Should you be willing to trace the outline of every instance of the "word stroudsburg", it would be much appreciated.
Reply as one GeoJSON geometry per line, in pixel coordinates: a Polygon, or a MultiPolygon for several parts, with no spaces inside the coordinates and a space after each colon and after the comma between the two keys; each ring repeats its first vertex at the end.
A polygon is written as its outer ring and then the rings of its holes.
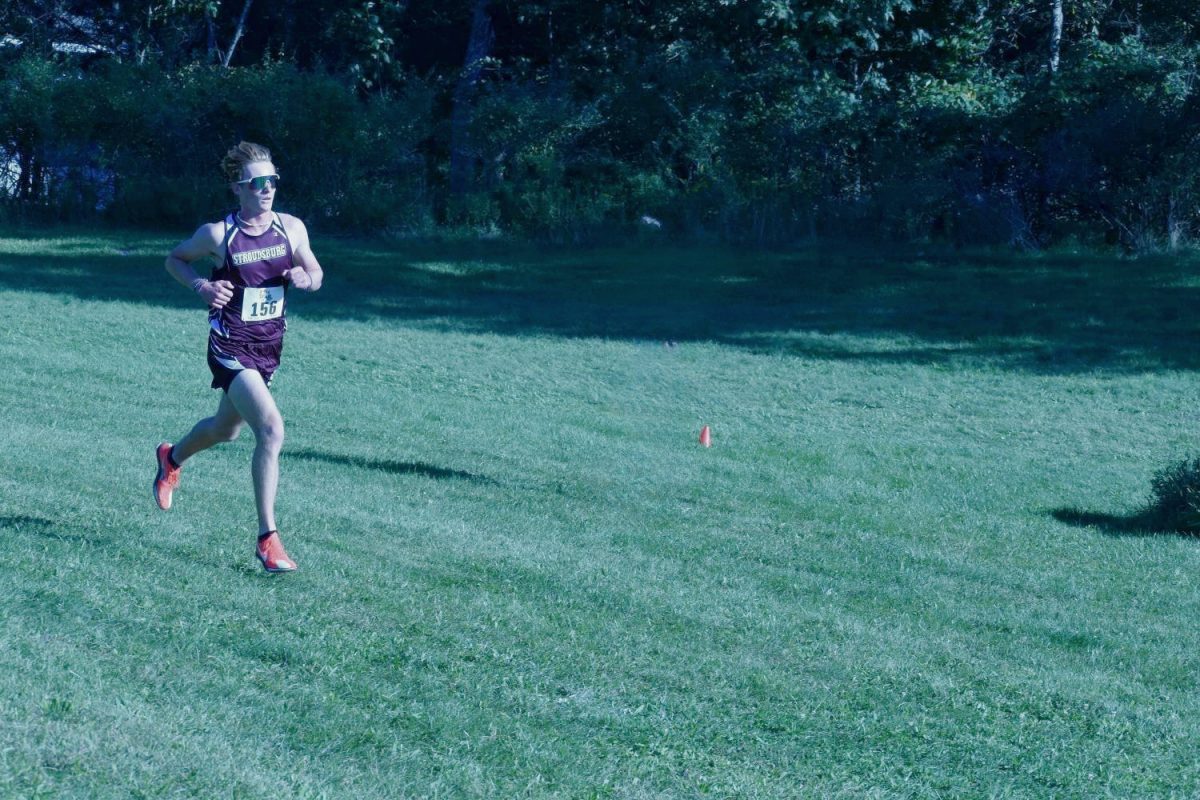
{"type": "Polygon", "coordinates": [[[286,255],[286,245],[280,244],[271,247],[248,251],[236,252],[232,254],[233,262],[237,267],[254,261],[267,260],[274,258],[282,257],[286,255]]]}

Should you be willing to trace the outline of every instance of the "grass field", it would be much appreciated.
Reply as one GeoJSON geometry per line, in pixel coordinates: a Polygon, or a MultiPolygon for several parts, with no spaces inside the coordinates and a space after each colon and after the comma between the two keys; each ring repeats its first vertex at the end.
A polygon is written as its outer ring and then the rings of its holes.
{"type": "Polygon", "coordinates": [[[138,233],[0,235],[0,666],[0,797],[461,798],[1193,797],[1199,795],[1200,542],[1132,525],[1157,470],[1197,451],[1199,268],[1194,258],[1127,260],[1061,254],[1033,257],[812,249],[783,255],[696,250],[537,250],[498,246],[315,241],[329,277],[322,293],[296,297],[276,394],[288,425],[278,515],[297,575],[264,576],[253,559],[252,434],[190,461],[169,514],[152,504],[153,449],[216,408],[203,360],[204,310],[160,268],[170,240],[138,233]],[[696,443],[703,424],[713,427],[713,448],[696,443]]]}

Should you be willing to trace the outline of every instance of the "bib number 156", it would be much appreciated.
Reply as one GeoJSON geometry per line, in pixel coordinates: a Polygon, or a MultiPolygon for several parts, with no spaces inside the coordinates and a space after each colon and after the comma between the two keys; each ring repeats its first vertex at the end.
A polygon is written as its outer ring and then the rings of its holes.
{"type": "Polygon", "coordinates": [[[260,288],[244,288],[241,316],[242,320],[248,322],[259,322],[280,317],[283,313],[284,301],[284,287],[264,287],[260,288]]]}

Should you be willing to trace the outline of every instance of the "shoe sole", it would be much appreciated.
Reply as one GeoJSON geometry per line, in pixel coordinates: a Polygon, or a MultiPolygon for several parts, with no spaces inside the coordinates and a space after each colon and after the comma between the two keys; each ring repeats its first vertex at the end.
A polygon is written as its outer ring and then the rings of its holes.
{"type": "Polygon", "coordinates": [[[169,501],[164,505],[158,497],[158,488],[157,490],[158,479],[157,478],[152,486],[152,496],[156,504],[161,510],[168,511],[171,507],[171,502],[169,501]]]}
{"type": "Polygon", "coordinates": [[[265,571],[270,574],[277,574],[288,573],[297,571],[297,567],[287,568],[272,568],[267,565],[265,560],[260,556],[256,556],[265,571]]]}
{"type": "Polygon", "coordinates": [[[160,500],[158,492],[158,484],[163,478],[163,465],[156,448],[156,461],[158,466],[158,470],[155,478],[152,484],[152,495],[155,502],[161,510],[165,511],[170,509],[172,504],[170,495],[165,505],[160,500]]]}

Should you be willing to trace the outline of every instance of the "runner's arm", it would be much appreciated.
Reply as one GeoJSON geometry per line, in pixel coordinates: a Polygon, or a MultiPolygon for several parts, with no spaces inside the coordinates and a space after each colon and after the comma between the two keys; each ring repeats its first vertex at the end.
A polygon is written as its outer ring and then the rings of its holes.
{"type": "Polygon", "coordinates": [[[315,255],[311,249],[306,228],[300,219],[289,216],[284,220],[293,251],[293,259],[296,266],[286,272],[285,276],[296,288],[311,292],[319,290],[323,282],[323,271],[315,255]]]}
{"type": "Polygon", "coordinates": [[[220,244],[220,225],[203,225],[188,239],[176,246],[165,259],[165,269],[176,281],[199,294],[210,307],[221,308],[232,298],[232,284],[224,280],[213,282],[201,277],[192,266],[193,262],[215,255],[220,244]]]}

